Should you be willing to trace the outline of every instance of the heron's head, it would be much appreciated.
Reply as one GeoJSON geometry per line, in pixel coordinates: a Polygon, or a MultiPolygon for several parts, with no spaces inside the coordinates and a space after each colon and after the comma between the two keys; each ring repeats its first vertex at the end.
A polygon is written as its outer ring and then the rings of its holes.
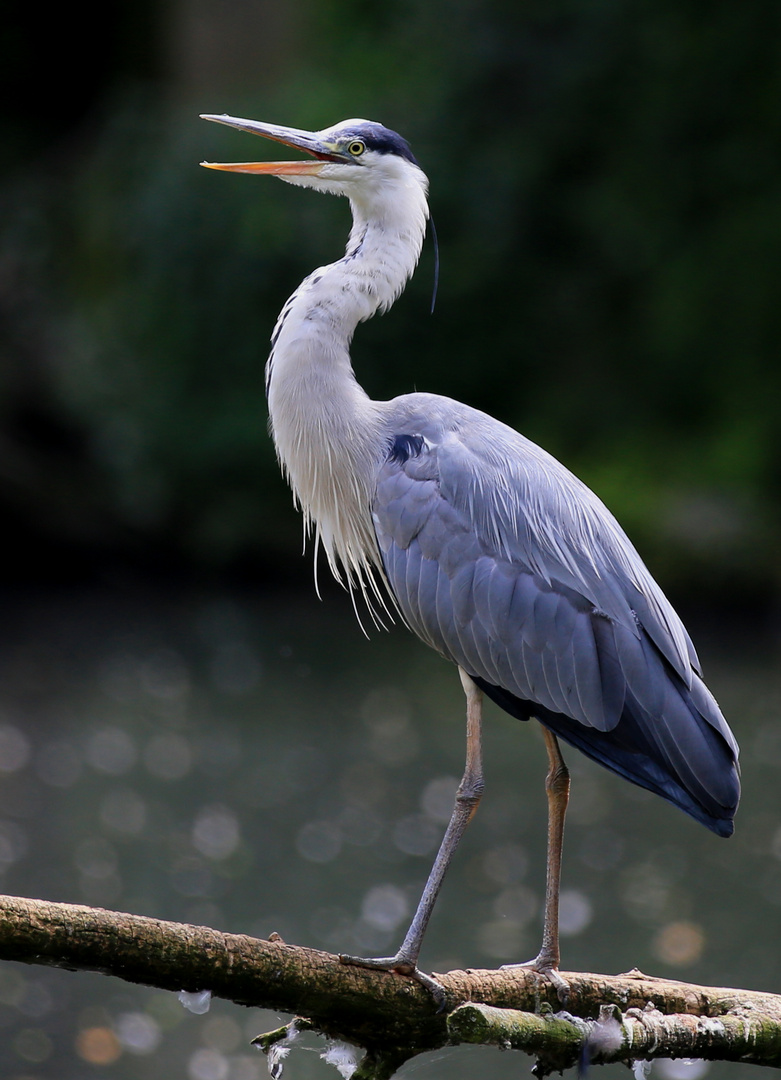
{"type": "Polygon", "coordinates": [[[317,190],[345,196],[370,214],[375,214],[382,203],[407,191],[425,199],[427,181],[405,139],[377,122],[360,119],[349,119],[317,133],[222,115],[204,114],[202,118],[239,129],[305,152],[315,160],[232,163],[202,163],[205,167],[219,170],[277,176],[285,181],[317,190]]]}

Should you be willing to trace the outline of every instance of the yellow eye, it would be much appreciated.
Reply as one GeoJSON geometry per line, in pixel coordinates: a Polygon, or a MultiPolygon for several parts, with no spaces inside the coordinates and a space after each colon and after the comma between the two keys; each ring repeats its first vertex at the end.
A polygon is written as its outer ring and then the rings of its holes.
{"type": "Polygon", "coordinates": [[[356,139],[349,144],[347,149],[350,154],[357,157],[363,154],[366,148],[363,141],[356,139]]]}

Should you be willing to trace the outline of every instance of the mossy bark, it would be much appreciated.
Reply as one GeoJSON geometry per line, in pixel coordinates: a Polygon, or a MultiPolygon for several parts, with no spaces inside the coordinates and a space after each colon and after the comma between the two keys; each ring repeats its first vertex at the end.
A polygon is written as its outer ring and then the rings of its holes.
{"type": "Polygon", "coordinates": [[[0,959],[96,972],[167,990],[207,991],[238,1004],[271,1009],[307,1017],[309,1025],[330,1038],[351,1043],[367,1051],[355,1078],[385,1080],[408,1058],[430,1049],[469,1041],[522,1049],[538,1058],[538,1076],[587,1058],[593,1062],[679,1056],[741,1061],[781,1068],[781,996],[743,990],[700,986],[649,977],[637,971],[615,976],[562,972],[570,988],[564,1003],[547,980],[524,968],[495,971],[469,970],[436,975],[447,991],[448,1007],[439,1013],[428,992],[408,977],[346,966],[331,954],[285,944],[276,934],[268,940],[94,908],[13,897],[0,897],[0,959]]]}

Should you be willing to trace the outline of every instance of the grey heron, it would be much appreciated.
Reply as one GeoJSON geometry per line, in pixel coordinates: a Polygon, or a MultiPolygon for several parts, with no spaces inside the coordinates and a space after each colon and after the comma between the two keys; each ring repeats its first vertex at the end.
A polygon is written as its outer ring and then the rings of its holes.
{"type": "Polygon", "coordinates": [[[416,977],[443,1002],[443,987],[417,967],[421,944],[445,872],[482,795],[481,728],[483,694],[516,718],[540,722],[547,747],[548,852],[542,947],[530,966],[566,990],[559,968],[558,905],[564,820],[570,781],[557,741],[562,739],[617,774],[675,804],[720,836],[730,836],[739,798],[738,745],[702,677],[697,655],[685,628],[616,520],[597,497],[557,460],[513,429],[474,408],[439,395],[413,392],[384,402],[371,400],[355,379],[348,348],[357,325],[393,304],[417,266],[428,221],[427,180],[404,138],[377,123],[353,118],[316,133],[223,115],[202,117],[307,152],[305,160],[204,165],[211,168],[278,177],[293,184],[349,198],[353,221],[344,257],[309,274],[284,305],[273,333],[266,375],[270,423],[279,460],[305,518],[336,576],[377,599],[385,586],[407,625],[429,645],[458,666],[467,701],[466,765],[450,821],[406,937],[394,957],[341,959],[416,977]]]}

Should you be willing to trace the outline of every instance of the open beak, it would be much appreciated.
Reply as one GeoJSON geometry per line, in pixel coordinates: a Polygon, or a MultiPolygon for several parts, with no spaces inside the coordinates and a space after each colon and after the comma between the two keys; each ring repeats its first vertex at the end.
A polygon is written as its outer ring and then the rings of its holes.
{"type": "Polygon", "coordinates": [[[345,157],[336,153],[333,147],[322,141],[318,134],[297,129],[265,124],[257,121],[237,118],[222,114],[202,114],[200,118],[236,128],[306,152],[318,160],[310,161],[305,160],[277,162],[217,163],[201,162],[204,167],[217,170],[281,176],[296,175],[318,175],[327,163],[345,163],[345,157]]]}

